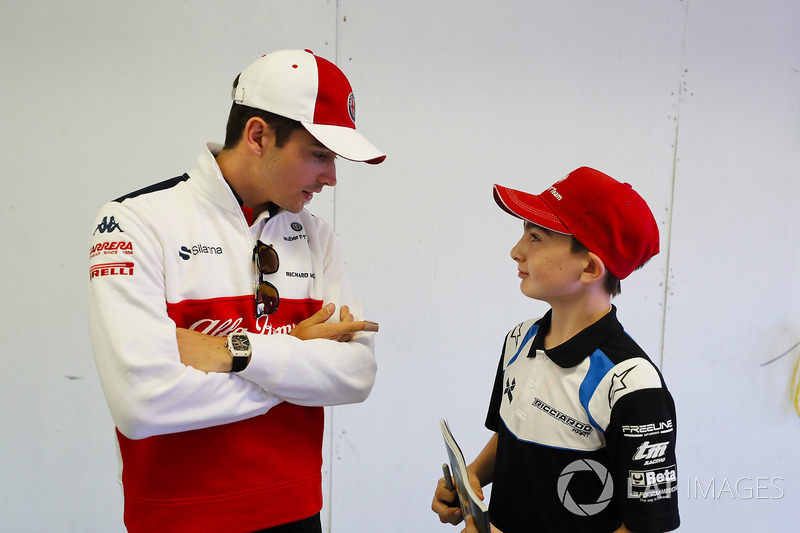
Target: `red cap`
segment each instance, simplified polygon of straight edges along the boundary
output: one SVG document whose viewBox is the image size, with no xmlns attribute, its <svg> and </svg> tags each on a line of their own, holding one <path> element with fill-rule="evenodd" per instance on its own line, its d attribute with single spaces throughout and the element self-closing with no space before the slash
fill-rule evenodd
<svg viewBox="0 0 800 533">
<path fill-rule="evenodd" d="M 510 214 L 552 231 L 573 236 L 603 261 L 607 269 L 619 279 L 623 279 L 659 252 L 659 238 L 658 225 L 645 201 L 628 183 L 622 183 L 599 171 L 586 167 L 582 167 L 575 170 L 540 194 L 534 195 L 494 184 L 494 197 L 499 206 Z"/>
<path fill-rule="evenodd" d="M 233 102 L 280 115 L 301 122 L 305 129 L 326 147 L 345 159 L 376 164 L 381 162 L 387 157 L 360 133 L 355 127 L 355 99 L 350 83 L 342 71 L 330 61 L 315 55 L 309 50 L 282 50 L 264 55 L 242 71 L 238 78 L 238 85 L 232 89 Z"/>
</svg>

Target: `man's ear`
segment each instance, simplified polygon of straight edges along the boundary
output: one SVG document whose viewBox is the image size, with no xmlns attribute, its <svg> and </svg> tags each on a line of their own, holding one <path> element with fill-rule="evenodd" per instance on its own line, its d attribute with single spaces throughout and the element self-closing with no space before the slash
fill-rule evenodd
<svg viewBox="0 0 800 533">
<path fill-rule="evenodd" d="M 587 252 L 587 258 L 588 260 L 581 274 L 581 280 L 585 283 L 589 283 L 600 280 L 605 276 L 606 270 L 604 263 L 600 257 L 591 252 Z"/>
<path fill-rule="evenodd" d="M 259 157 L 269 148 L 274 137 L 274 133 L 267 123 L 262 118 L 256 117 L 251 117 L 245 125 L 242 139 L 250 152 Z"/>
</svg>

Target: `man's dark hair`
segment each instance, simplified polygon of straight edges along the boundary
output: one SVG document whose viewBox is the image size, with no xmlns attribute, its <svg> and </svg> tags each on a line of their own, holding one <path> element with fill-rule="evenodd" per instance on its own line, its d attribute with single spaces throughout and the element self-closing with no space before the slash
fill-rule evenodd
<svg viewBox="0 0 800 533">
<path fill-rule="evenodd" d="M 604 279 L 604 287 L 607 293 L 612 297 L 619 295 L 621 292 L 621 281 L 614 275 L 606 269 L 606 273 Z M 579 240 L 572 236 L 571 253 L 577 253 L 587 252 L 589 251 Z"/>
<path fill-rule="evenodd" d="M 245 125 L 251 118 L 256 117 L 260 118 L 265 121 L 274 133 L 276 138 L 276 146 L 279 148 L 283 147 L 288 140 L 291 134 L 295 129 L 302 128 L 302 124 L 298 121 L 279 115 L 251 107 L 233 103 L 229 115 L 226 131 L 224 149 L 232 149 L 242 138 Z M 234 89 L 238 84 L 239 78 L 238 75 L 233 84 Z"/>
</svg>

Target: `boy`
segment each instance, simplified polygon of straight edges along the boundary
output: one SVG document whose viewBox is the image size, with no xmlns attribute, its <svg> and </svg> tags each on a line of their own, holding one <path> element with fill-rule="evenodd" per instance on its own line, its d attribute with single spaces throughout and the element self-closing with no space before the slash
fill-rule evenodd
<svg viewBox="0 0 800 533">
<path fill-rule="evenodd" d="M 551 308 L 541 319 L 520 323 L 506 336 L 485 426 L 496 433 L 469 468 L 472 483 L 478 488 L 493 482 L 489 511 L 493 526 L 504 532 L 663 532 L 679 527 L 675 449 L 676 423 L 674 403 L 657 368 L 623 329 L 609 300 L 620 291 L 620 281 L 659 252 L 658 225 L 644 200 L 629 186 L 593 169 L 582 166 L 538 196 L 495 185 L 494 199 L 503 210 L 524 221 L 524 234 L 510 253 L 518 267 L 522 294 L 548 303 Z M 459 524 L 462 512 L 449 504 L 456 498 L 440 479 L 432 506 L 442 522 Z"/>
</svg>

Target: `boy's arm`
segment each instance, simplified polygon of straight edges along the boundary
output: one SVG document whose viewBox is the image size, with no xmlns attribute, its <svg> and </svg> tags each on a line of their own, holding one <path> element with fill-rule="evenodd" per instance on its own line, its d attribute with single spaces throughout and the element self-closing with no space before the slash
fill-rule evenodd
<svg viewBox="0 0 800 533">
<path fill-rule="evenodd" d="M 494 433 L 484 448 L 471 464 L 467 468 L 468 472 L 475 475 L 480 483 L 480 488 L 489 484 L 493 481 L 495 463 L 497 448 L 498 434 Z"/>
</svg>

